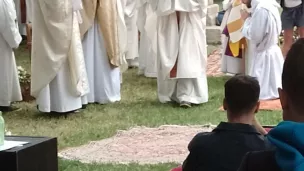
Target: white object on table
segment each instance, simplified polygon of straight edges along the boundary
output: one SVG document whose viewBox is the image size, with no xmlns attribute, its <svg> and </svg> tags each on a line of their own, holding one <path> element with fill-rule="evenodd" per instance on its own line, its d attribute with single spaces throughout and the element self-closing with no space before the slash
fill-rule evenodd
<svg viewBox="0 0 304 171">
<path fill-rule="evenodd" d="M 4 143 L 5 144 L 0 146 L 0 151 L 3 151 L 11 149 L 15 147 L 24 146 L 22 145 L 28 144 L 28 142 L 16 141 L 6 141 L 5 139 Z"/>
</svg>

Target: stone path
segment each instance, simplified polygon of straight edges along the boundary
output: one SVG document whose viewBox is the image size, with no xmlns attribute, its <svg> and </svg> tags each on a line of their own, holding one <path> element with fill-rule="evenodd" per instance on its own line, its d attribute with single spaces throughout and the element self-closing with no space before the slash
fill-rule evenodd
<svg viewBox="0 0 304 171">
<path fill-rule="evenodd" d="M 70 160 L 76 160 L 85 163 L 115 163 L 126 164 L 131 163 L 146 164 L 169 163 L 182 163 L 188 154 L 188 150 L 187 147 L 192 138 L 199 132 L 210 132 L 215 126 L 210 124 L 203 126 L 188 126 L 166 125 L 156 128 L 139 127 L 133 128 L 127 131 L 120 131 L 113 137 L 99 141 L 90 142 L 90 143 L 79 147 L 67 149 L 59 153 L 59 157 Z"/>
<path fill-rule="evenodd" d="M 216 77 L 224 75 L 221 71 L 221 52 L 220 50 L 216 50 L 212 52 L 208 57 L 208 58 L 207 75 L 210 76 Z"/>
</svg>

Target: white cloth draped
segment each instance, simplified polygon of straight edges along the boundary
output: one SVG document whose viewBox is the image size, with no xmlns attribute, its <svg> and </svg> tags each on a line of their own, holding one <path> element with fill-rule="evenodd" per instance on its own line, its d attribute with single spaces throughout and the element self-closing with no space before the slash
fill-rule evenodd
<svg viewBox="0 0 304 171">
<path fill-rule="evenodd" d="M 241 64 L 242 60 L 239 58 L 237 58 L 225 55 L 225 54 L 229 39 L 226 35 L 222 34 L 221 36 L 222 50 L 221 67 L 221 71 L 224 73 L 234 74 L 238 74 L 241 73 Z M 227 25 L 228 18 L 232 8 L 232 0 L 227 0 L 223 1 L 223 9 L 226 11 L 221 24 L 221 30 L 223 33 L 223 31 Z"/>
<path fill-rule="evenodd" d="M 151 77 L 153 78 L 157 77 L 157 56 L 155 52 L 153 51 L 152 47 L 153 43 L 155 43 L 157 39 L 156 28 L 157 16 L 150 6 L 150 4 L 148 4 L 146 0 L 138 0 L 138 18 L 137 25 L 139 29 L 140 33 L 140 37 L 139 56 L 139 74 L 142 75 L 142 74 L 146 76 L 147 77 Z M 150 35 L 154 34 L 154 38 L 153 42 L 149 39 L 147 34 L 150 34 Z M 150 31 L 150 33 L 147 33 L 147 31 Z M 145 28 L 148 27 L 150 28 Z"/>
<path fill-rule="evenodd" d="M 83 42 L 83 50 L 84 50 L 86 66 L 89 80 L 90 92 L 87 96 L 89 103 L 94 103 L 96 102 L 101 104 L 105 104 L 113 102 L 120 101 L 121 100 L 120 89 L 120 72 L 119 68 L 111 68 L 107 55 L 102 34 L 99 30 L 99 26 L 97 21 L 95 21 L 93 26 L 89 30 L 84 37 Z"/>
<path fill-rule="evenodd" d="M 119 31 L 119 35 L 120 39 L 119 43 L 122 50 L 123 51 L 124 51 L 123 55 L 121 57 L 122 65 L 120 66 L 121 84 L 122 82 L 122 73 L 123 73 L 128 70 L 128 63 L 125 56 L 127 51 L 128 45 L 127 27 L 126 27 L 124 11 L 124 1 L 120 0 L 117 0 L 117 11 L 119 18 L 117 22 L 118 22 Z"/>
<path fill-rule="evenodd" d="M 57 112 L 62 113 L 69 112 L 77 110 L 81 108 L 83 104 L 87 104 L 87 100 L 85 96 L 89 91 L 89 88 L 82 47 L 79 28 L 79 16 L 77 13 L 76 5 L 73 5 L 72 34 L 71 32 L 72 37 L 67 59 L 65 57 L 63 63 L 60 68 L 56 74 L 55 78 L 50 81 L 38 94 L 37 99 L 37 103 L 39 111 L 44 112 Z M 32 49 L 35 49 L 34 44 Z M 33 23 L 37 22 L 35 19 Z M 35 30 L 36 26 L 32 29 Z M 73 1 L 74 3 L 77 1 Z M 37 6 L 34 7 L 38 8 Z M 35 53 L 35 51 L 32 52 Z"/>
<path fill-rule="evenodd" d="M 223 73 L 236 74 L 242 73 L 242 69 L 241 64 L 242 64 L 242 60 L 243 59 L 234 57 L 226 55 L 225 56 L 226 47 L 227 49 L 227 44 L 229 39 L 226 36 L 222 35 L 222 49 L 223 47 L 221 62 L 221 70 Z"/>
<path fill-rule="evenodd" d="M 206 26 L 206 13 L 208 1 L 204 0 L 150 0 L 150 3 L 158 16 L 157 27 L 157 48 L 152 50 L 157 51 L 158 77 L 158 94 L 160 102 L 167 102 L 174 98 L 174 94 L 176 94 L 178 99 L 175 101 L 180 102 L 184 101 L 197 104 L 207 102 L 208 100 L 208 93 L 206 73 L 207 61 Z M 175 79 L 170 79 L 170 72 L 174 66 L 177 62 L 177 73 Z M 178 27 L 176 11 L 180 12 L 179 26 Z M 154 34 L 147 36 L 153 41 Z"/>
<path fill-rule="evenodd" d="M 227 47 L 228 39 L 225 35 L 222 35 L 222 46 L 223 52 L 222 50 L 221 66 L 221 70 L 223 73 L 234 74 L 239 74 L 243 72 L 242 69 L 242 59 L 225 55 L 225 51 Z M 250 41 L 247 41 L 247 47 L 244 55 L 245 57 L 245 74 L 248 75 L 252 67 L 252 60 L 254 51 L 253 48 L 254 44 L 253 46 Z"/>
<path fill-rule="evenodd" d="M 184 102 L 188 102 L 194 104 L 199 104 L 204 103 L 208 101 L 208 88 L 207 77 L 203 76 L 199 78 L 188 78 L 172 79 L 168 79 L 164 80 L 161 73 L 159 71 L 157 79 L 158 89 L 158 97 L 160 102 L 163 103 L 169 102 L 173 100 L 174 101 L 178 103 Z"/>
<path fill-rule="evenodd" d="M 232 57 L 225 54 L 229 39 L 226 35 L 222 34 L 221 36 L 222 50 L 221 66 L 221 70 L 223 73 L 234 74 L 238 74 L 243 72 L 242 69 L 242 62 L 243 62 L 241 58 Z M 223 33 L 223 31 L 227 25 L 228 20 L 232 7 L 233 0 L 227 0 L 223 1 L 223 9 L 226 11 L 221 24 L 221 30 Z M 250 57 L 252 53 L 252 46 L 250 42 L 250 41 L 247 40 L 247 47 L 244 55 L 245 57 L 245 73 L 248 75 L 251 67 L 251 59 Z"/>
<path fill-rule="evenodd" d="M 73 4 L 77 1 L 67 0 L 63 1 L 59 0 L 35 0 L 33 3 L 33 19 L 32 28 L 33 26 L 32 42 L 31 71 L 32 69 L 31 86 L 31 95 L 38 98 L 40 91 L 48 85 L 56 76 L 67 59 L 69 61 L 70 77 L 72 83 L 71 92 L 75 94 L 75 96 L 83 96 L 89 91 L 88 86 L 81 41 L 80 37 L 78 17 L 77 12 L 73 8 Z"/>
<path fill-rule="evenodd" d="M 206 46 L 206 33 L 205 29 L 207 8 L 200 4 L 202 0 L 191 0 L 187 1 L 181 0 L 156 0 L 151 2 L 152 6 L 156 7 L 156 13 L 158 16 L 158 27 L 157 25 L 158 41 L 157 50 L 159 58 L 161 61 L 162 74 L 164 74 L 164 78 L 169 78 L 169 74 L 176 62 L 178 57 L 177 70 L 177 78 L 197 78 L 206 75 L 207 57 Z M 178 30 L 177 17 L 175 11 L 180 11 L 180 24 L 179 22 L 180 31 Z M 173 5 L 175 1 L 175 7 Z M 153 34 L 148 36 L 154 36 Z"/>
<path fill-rule="evenodd" d="M 10 106 L 11 102 L 20 101 L 22 100 L 22 98 L 19 81 L 15 58 L 14 54 L 13 49 L 18 47 L 22 39 L 18 29 L 18 23 L 16 23 L 17 17 L 14 2 L 10 0 L 1 0 L 0 5 L 0 50 L 1 54 L 0 73 L 0 106 Z"/>
<path fill-rule="evenodd" d="M 246 38 L 249 39 L 253 47 L 253 54 L 251 57 L 252 65 L 249 72 L 249 75 L 257 78 L 260 84 L 261 89 L 260 96 L 261 100 L 275 99 L 279 97 L 278 90 L 277 90 L 281 85 L 281 76 L 283 67 L 284 59 L 280 48 L 278 45 L 278 38 L 281 31 L 281 22 L 279 10 L 279 4 L 274 0 L 263 1 L 259 0 L 252 0 L 252 17 L 247 19 L 245 23 L 242 31 Z"/>
<path fill-rule="evenodd" d="M 70 71 L 70 78 L 72 83 L 71 87 L 72 93 L 78 96 L 83 96 L 89 93 L 89 86 L 84 57 L 84 53 L 82 47 L 80 32 L 79 25 L 79 20 L 81 20 L 81 15 L 79 15 L 78 10 L 74 12 L 73 17 L 73 31 L 71 45 L 68 56 L 69 56 L 68 59 Z M 79 8 L 83 7 L 81 6 L 77 7 L 75 6 L 74 7 Z M 78 0 L 73 0 L 76 1 Z M 81 5 L 81 0 L 80 3 Z"/>
<path fill-rule="evenodd" d="M 124 9 L 124 14 L 125 22 L 127 29 L 127 49 L 126 56 L 125 56 L 130 66 L 138 66 L 138 55 L 139 57 L 138 50 L 138 43 L 139 45 L 138 38 L 138 31 L 137 22 L 138 14 L 136 2 L 138 0 L 122 0 L 122 4 Z"/>
<path fill-rule="evenodd" d="M 83 98 L 73 95 L 73 94 L 70 90 L 71 85 L 71 81 L 69 77 L 70 76 L 70 72 L 69 68 L 68 61 L 66 61 L 52 82 L 45 87 L 40 93 L 36 101 L 39 111 L 47 113 L 51 112 L 55 112 L 62 113 L 69 112 L 77 110 L 81 108 L 83 104 L 87 104 L 85 97 Z"/>
<path fill-rule="evenodd" d="M 32 9 L 33 11 L 32 6 L 32 0 L 26 0 L 26 6 L 27 16 L 26 20 L 27 18 L 27 23 L 31 23 L 32 21 L 32 15 L 31 17 L 32 13 Z"/>
</svg>

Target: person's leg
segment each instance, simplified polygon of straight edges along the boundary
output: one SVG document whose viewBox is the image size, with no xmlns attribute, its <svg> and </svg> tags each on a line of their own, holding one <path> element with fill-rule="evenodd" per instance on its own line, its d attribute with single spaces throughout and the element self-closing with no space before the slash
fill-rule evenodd
<svg viewBox="0 0 304 171">
<path fill-rule="evenodd" d="M 189 78 L 181 78 L 183 79 L 178 79 L 176 89 L 176 95 L 178 102 L 178 104 L 179 102 L 181 107 L 185 107 L 187 108 L 191 107 L 191 95 L 194 93 L 192 93 L 194 90 L 193 79 Z"/>
<path fill-rule="evenodd" d="M 177 79 L 172 79 L 164 78 L 163 73 L 162 75 L 161 70 L 159 73 L 158 71 L 157 84 L 157 88 L 158 98 L 161 103 L 165 103 L 173 101 L 178 102 L 178 101 L 176 97 L 176 91 Z M 160 67 L 158 64 L 158 68 Z"/>
<path fill-rule="evenodd" d="M 177 99 L 180 104 L 181 107 L 191 107 L 192 104 L 199 104 L 206 103 L 208 100 L 208 87 L 207 78 L 206 76 L 202 76 L 198 78 L 182 78 L 178 79 L 176 89 L 176 95 Z"/>
<path fill-rule="evenodd" d="M 284 58 L 285 58 L 289 50 L 290 49 L 293 42 L 293 29 L 286 29 L 288 30 L 284 30 L 284 35 L 283 33 L 284 37 L 283 35 L 284 40 L 283 44 L 282 51 Z"/>
<path fill-rule="evenodd" d="M 288 9 L 283 9 L 283 11 L 281 15 L 282 23 L 282 28 L 284 32 L 283 36 L 284 40 L 283 44 L 282 51 L 284 58 L 285 58 L 293 42 L 293 30 L 295 25 L 294 22 L 293 11 L 291 11 Z"/>
<path fill-rule="evenodd" d="M 302 27 L 298 27 L 297 31 L 298 29 L 298 35 L 299 37 L 297 38 L 304 38 L 304 26 L 300 26 Z"/>
<path fill-rule="evenodd" d="M 302 7 L 301 9 L 300 7 L 297 13 L 296 26 L 297 26 L 298 38 L 304 38 L 304 15 Z"/>
</svg>

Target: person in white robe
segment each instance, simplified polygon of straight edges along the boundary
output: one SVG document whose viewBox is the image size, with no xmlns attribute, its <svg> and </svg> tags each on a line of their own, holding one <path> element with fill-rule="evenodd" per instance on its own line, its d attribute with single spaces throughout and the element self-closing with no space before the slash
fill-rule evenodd
<svg viewBox="0 0 304 171">
<path fill-rule="evenodd" d="M 19 30 L 21 35 L 25 36 L 27 35 L 26 28 L 26 24 L 31 22 L 31 16 L 30 16 L 32 9 L 32 0 L 14 0 L 15 4 L 15 5 L 17 16 Z"/>
<path fill-rule="evenodd" d="M 23 8 L 22 10 L 21 6 L 22 8 L 21 4 L 23 5 L 22 3 L 26 1 L 24 0 L 14 0 L 15 4 L 15 6 L 17 17 L 19 31 L 21 35 L 26 35 L 26 26 L 24 22 L 22 20 L 22 14 L 23 10 L 26 10 L 26 8 Z"/>
<path fill-rule="evenodd" d="M 140 33 L 139 57 L 139 69 L 138 73 L 139 75 L 143 75 L 150 78 L 156 78 L 157 76 L 157 57 L 156 53 L 152 50 L 152 45 L 156 43 L 157 38 L 156 29 L 156 24 L 152 24 L 156 22 L 157 18 L 157 17 L 156 13 L 152 10 L 151 6 L 148 2 L 147 0 L 138 0 L 137 4 L 138 12 L 138 18 L 137 25 L 139 29 Z M 152 35 L 153 34 L 154 34 L 154 38 L 152 42 L 148 37 L 148 34 Z M 146 33 L 149 32 L 151 33 Z"/>
<path fill-rule="evenodd" d="M 225 10 L 225 14 L 223 20 L 221 24 L 222 34 L 222 50 L 221 67 L 221 71 L 229 75 L 240 74 L 246 74 L 246 67 L 245 63 L 247 55 L 248 47 L 247 41 L 244 37 L 242 33 L 243 21 L 241 17 L 241 10 L 246 8 L 246 7 L 241 0 L 224 0 L 223 3 L 223 9 Z"/>
<path fill-rule="evenodd" d="M 79 11 L 82 7 L 81 1 L 77 0 L 33 0 L 32 23 L 33 32 L 32 37 L 32 50 L 31 71 L 32 75 L 31 80 L 31 95 L 36 98 L 37 106 L 39 111 L 45 113 L 70 113 L 82 108 L 83 104 L 87 104 L 85 96 L 89 91 L 87 76 L 79 28 L 79 21 L 81 21 Z"/>
<path fill-rule="evenodd" d="M 81 11 L 81 15 L 84 21 L 80 25 L 84 53 L 90 89 L 90 92 L 87 97 L 89 103 L 95 103 L 104 104 L 116 102 L 121 100 L 121 84 L 120 72 L 125 71 L 128 67 L 128 65 L 124 58 L 124 54 L 126 50 L 127 42 L 126 34 L 127 30 L 124 24 L 124 14 L 120 0 L 92 1 L 94 2 L 83 0 L 83 8 Z M 107 47 L 110 43 L 110 41 L 115 44 L 114 51 L 120 51 L 118 55 L 109 56 L 108 54 L 113 54 L 110 50 L 111 48 Z M 109 18 L 109 22 L 102 16 L 110 16 L 114 18 Z M 119 59 L 120 63 L 111 62 Z M 119 33 L 115 36 L 116 30 Z M 117 36 L 118 39 L 112 38 Z M 111 21 L 111 25 L 107 24 Z M 110 37 L 113 33 L 114 37 Z"/>
<path fill-rule="evenodd" d="M 137 0 L 121 0 L 123 9 L 124 11 L 124 16 L 125 22 L 127 29 L 127 51 L 125 55 L 125 59 L 126 58 L 129 65 L 129 67 L 138 67 L 139 65 L 138 56 L 139 58 L 139 51 L 138 47 L 139 43 L 138 39 L 139 37 L 138 33 L 137 20 L 138 16 L 137 3 L 136 5 Z"/>
<path fill-rule="evenodd" d="M 0 111 L 5 112 L 13 111 L 19 108 L 13 107 L 11 105 L 12 102 L 21 101 L 22 97 L 17 68 L 14 54 L 13 49 L 18 47 L 22 39 L 18 27 L 16 11 L 14 2 L 11 0 L 1 0 L 0 3 L 0 50 L 1 54 L 0 71 Z"/>
<path fill-rule="evenodd" d="M 179 103 L 181 107 L 191 107 L 192 104 L 200 104 L 208 101 L 208 89 L 206 72 L 207 64 L 206 24 L 207 0 L 151 0 L 150 3 L 158 16 L 157 21 L 157 48 L 153 49 L 157 54 L 158 75 L 157 79 L 158 85 L 158 97 L 160 102 L 164 103 L 172 101 Z M 149 36 L 152 41 L 154 34 Z"/>
<path fill-rule="evenodd" d="M 278 46 L 279 36 L 281 32 L 281 20 L 279 11 L 280 5 L 274 0 L 241 0 L 245 3 L 249 9 L 251 6 L 252 13 L 250 14 L 244 10 L 242 13 L 242 17 L 245 21 L 244 26 L 242 31 L 245 37 L 250 40 L 251 44 L 253 45 L 252 66 L 249 71 L 249 75 L 257 78 L 259 82 L 261 89 L 260 96 L 260 100 L 268 100 L 275 99 L 279 98 L 278 90 L 281 86 L 281 76 L 283 67 L 284 59 L 280 47 Z"/>
</svg>

